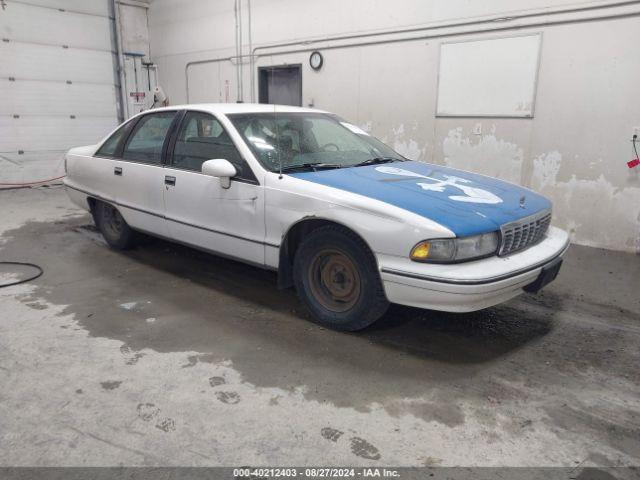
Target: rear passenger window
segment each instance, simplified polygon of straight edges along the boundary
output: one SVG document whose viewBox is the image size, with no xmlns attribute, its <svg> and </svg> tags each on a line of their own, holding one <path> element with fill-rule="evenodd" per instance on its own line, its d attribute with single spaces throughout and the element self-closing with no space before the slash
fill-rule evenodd
<svg viewBox="0 0 640 480">
<path fill-rule="evenodd" d="M 127 124 L 122 126 L 107 139 L 96 153 L 96 156 L 112 158 L 116 155 L 117 149 L 124 135 L 126 130 Z"/>
<path fill-rule="evenodd" d="M 157 112 L 159 113 L 148 114 L 142 117 L 136 125 L 125 146 L 122 157 L 126 160 L 130 160 L 154 164 L 161 164 L 162 158 L 162 150 L 166 136 L 176 112 Z"/>
<path fill-rule="evenodd" d="M 204 162 L 211 159 L 226 159 L 236 167 L 237 175 L 233 178 L 255 181 L 255 177 L 247 164 L 241 156 L 230 137 L 216 118 L 209 114 L 200 112 L 188 112 L 182 122 L 173 153 L 172 166 L 178 168 L 200 172 Z"/>
</svg>

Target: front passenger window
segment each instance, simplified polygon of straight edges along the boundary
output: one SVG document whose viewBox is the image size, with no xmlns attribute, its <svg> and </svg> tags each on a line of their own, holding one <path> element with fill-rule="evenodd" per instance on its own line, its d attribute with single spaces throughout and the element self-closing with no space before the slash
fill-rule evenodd
<svg viewBox="0 0 640 480">
<path fill-rule="evenodd" d="M 231 138 L 216 118 L 209 114 L 201 112 L 188 112 L 182 122 L 175 146 L 172 161 L 172 166 L 183 169 L 200 172 L 204 162 L 213 159 L 226 159 L 236 167 L 237 175 L 233 178 L 255 181 L 255 177 L 249 167 L 236 148 Z"/>
<path fill-rule="evenodd" d="M 141 118 L 136 125 L 124 148 L 123 155 L 123 159 L 155 164 L 161 164 L 162 160 L 162 151 L 165 139 L 176 112 L 170 112 L 160 112 L 146 115 Z"/>
</svg>

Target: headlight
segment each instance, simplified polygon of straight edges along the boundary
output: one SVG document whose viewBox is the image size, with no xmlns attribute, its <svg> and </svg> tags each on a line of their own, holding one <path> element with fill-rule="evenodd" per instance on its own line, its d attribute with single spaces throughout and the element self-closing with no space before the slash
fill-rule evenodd
<svg viewBox="0 0 640 480">
<path fill-rule="evenodd" d="M 424 241 L 417 244 L 411 251 L 410 258 L 415 261 L 421 262 L 446 263 L 459 262 L 487 256 L 497 253 L 499 241 L 498 231 L 484 234 L 467 237 L 450 239 L 440 239 Z"/>
</svg>

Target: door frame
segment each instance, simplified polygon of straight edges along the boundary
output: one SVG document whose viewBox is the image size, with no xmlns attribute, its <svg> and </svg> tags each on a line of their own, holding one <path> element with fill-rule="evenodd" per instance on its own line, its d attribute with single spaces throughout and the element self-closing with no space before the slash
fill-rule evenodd
<svg viewBox="0 0 640 480">
<path fill-rule="evenodd" d="M 300 79 L 299 97 L 300 101 L 300 106 L 302 106 L 303 100 L 303 87 L 302 63 L 298 63 L 296 64 L 284 64 L 258 67 L 258 103 L 265 104 L 269 104 L 268 99 L 268 72 L 283 68 L 291 69 L 292 68 L 297 69 Z"/>
<path fill-rule="evenodd" d="M 163 166 L 164 173 L 177 177 L 178 183 L 173 189 L 181 188 L 183 183 L 190 177 L 196 182 L 204 182 L 206 186 L 220 180 L 204 174 L 200 171 L 182 168 L 173 165 L 173 157 L 179 134 L 188 113 L 197 113 L 210 116 L 218 122 L 231 139 L 238 153 L 247 165 L 256 180 L 233 178 L 231 182 L 231 188 L 222 190 L 219 198 L 215 199 L 224 207 L 222 202 L 259 200 L 258 215 L 263 218 L 255 224 L 262 227 L 259 237 L 253 237 L 242 232 L 228 229 L 220 226 L 220 222 L 213 225 L 193 219 L 180 218 L 174 215 L 170 197 L 171 189 L 164 188 L 164 217 L 167 223 L 168 233 L 167 238 L 182 244 L 217 255 L 233 259 L 263 268 L 265 267 L 265 247 L 273 245 L 266 242 L 266 227 L 264 222 L 265 210 L 265 189 L 258 179 L 260 175 L 242 152 L 232 134 L 231 129 L 236 127 L 226 125 L 222 119 L 224 116 L 210 111 L 187 107 L 181 110 L 180 117 L 172 131 L 170 140 L 166 148 Z M 234 240 L 234 248 L 223 248 L 230 238 Z M 247 199 L 238 198 L 238 192 L 247 194 Z M 259 248 L 257 257 L 255 248 Z M 245 193 L 251 191 L 251 195 Z"/>
</svg>

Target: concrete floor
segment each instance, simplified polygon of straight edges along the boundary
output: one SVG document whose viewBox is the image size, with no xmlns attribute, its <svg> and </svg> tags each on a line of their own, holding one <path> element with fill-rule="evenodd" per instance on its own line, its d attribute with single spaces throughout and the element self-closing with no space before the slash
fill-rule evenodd
<svg viewBox="0 0 640 480">
<path fill-rule="evenodd" d="M 537 297 L 524 295 L 506 304 L 473 314 L 457 315 L 393 307 L 381 323 L 360 334 L 334 333 L 310 323 L 292 291 L 277 291 L 274 274 L 157 240 L 128 254 L 109 250 L 87 216 L 71 205 L 62 189 L 0 191 L 0 260 L 32 261 L 43 266 L 45 275 L 30 284 L 0 289 L 0 465 L 412 465 L 611 466 L 640 464 L 640 257 L 573 246 L 558 280 Z"/>
</svg>

